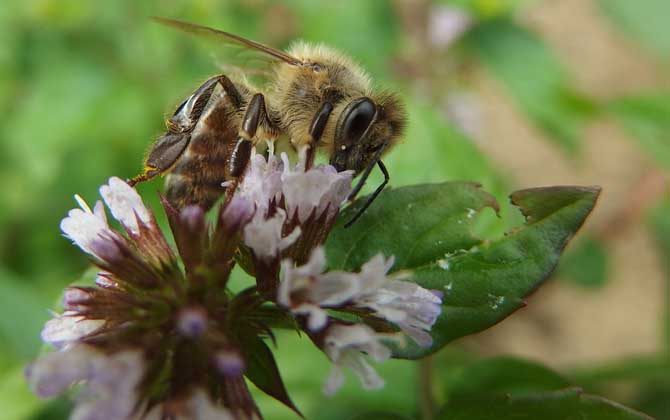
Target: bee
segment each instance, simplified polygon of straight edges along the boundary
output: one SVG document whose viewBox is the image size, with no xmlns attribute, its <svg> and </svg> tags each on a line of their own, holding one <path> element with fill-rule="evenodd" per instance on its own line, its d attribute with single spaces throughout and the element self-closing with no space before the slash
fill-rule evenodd
<svg viewBox="0 0 670 420">
<path fill-rule="evenodd" d="M 262 89 L 254 88 L 246 79 L 223 74 L 209 78 L 180 104 L 166 123 L 167 131 L 155 141 L 145 160 L 144 173 L 128 181 L 132 185 L 166 173 L 166 195 L 169 202 L 178 208 L 194 204 L 209 209 L 225 191 L 222 183 L 239 179 L 243 174 L 254 146 L 262 146 L 262 142 L 288 142 L 295 151 L 305 150 L 308 165 L 312 164 L 316 150 L 323 151 L 329 158 L 329 163 L 339 171 L 352 170 L 361 177 L 348 199 L 353 200 L 360 191 L 374 167 L 378 166 L 384 176 L 383 181 L 348 225 L 352 223 L 362 214 L 388 183 L 389 174 L 381 159 L 400 139 L 404 131 L 406 116 L 400 99 L 395 93 L 374 89 L 369 75 L 349 57 L 329 47 L 299 42 L 284 52 L 224 31 L 166 18 L 153 18 L 161 23 L 197 35 L 213 38 L 224 44 L 238 46 L 260 58 L 267 80 Z"/>
</svg>

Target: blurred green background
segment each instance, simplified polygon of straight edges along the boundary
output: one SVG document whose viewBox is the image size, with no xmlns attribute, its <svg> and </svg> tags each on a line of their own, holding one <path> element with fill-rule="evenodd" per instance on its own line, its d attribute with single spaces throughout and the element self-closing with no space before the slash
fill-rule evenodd
<svg viewBox="0 0 670 420">
<path fill-rule="evenodd" d="M 131 177 L 140 171 L 142 156 L 154 137 L 164 129 L 164 117 L 203 80 L 217 72 L 217 48 L 150 22 L 149 15 L 174 17 L 227 30 L 280 48 L 297 39 L 325 43 L 349 53 L 367 69 L 381 86 L 402 92 L 411 120 L 405 142 L 387 158 L 393 185 L 459 179 L 478 181 L 504 204 L 509 193 L 518 188 L 554 184 L 603 184 L 603 200 L 577 242 L 571 245 L 554 281 L 530 300 L 530 307 L 490 331 L 454 344 L 423 364 L 394 360 L 379 367 L 388 384 L 382 391 L 363 393 L 351 376 L 344 390 L 331 399 L 319 392 L 329 367 L 324 355 L 292 334 L 279 335 L 278 360 L 290 394 L 309 419 L 339 419 L 375 409 L 391 410 L 412 418 L 422 411 L 419 369 L 433 369 L 433 398 L 446 402 L 465 365 L 485 356 L 510 354 L 550 364 L 575 384 L 662 418 L 670 418 L 670 302 L 670 204 L 668 196 L 670 148 L 670 3 L 665 0 L 434 0 L 312 2 L 307 0 L 227 0 L 90 2 L 71 0 L 4 0 L 0 10 L 0 220 L 0 419 L 64 419 L 69 408 L 68 400 L 40 401 L 29 392 L 23 380 L 23 366 L 40 351 L 39 332 L 51 309 L 57 310 L 60 290 L 86 270 L 87 260 L 59 234 L 59 221 L 74 204 L 71 196 L 77 192 L 90 201 L 96 200 L 96 189 L 110 176 Z M 503 205 L 502 220 L 491 217 L 480 220 L 481 234 L 496 235 L 520 220 L 514 209 Z M 259 395 L 262 412 L 270 419 L 295 418 L 289 410 Z M 161 188 L 160 180 L 140 186 L 140 192 L 149 193 Z"/>
</svg>

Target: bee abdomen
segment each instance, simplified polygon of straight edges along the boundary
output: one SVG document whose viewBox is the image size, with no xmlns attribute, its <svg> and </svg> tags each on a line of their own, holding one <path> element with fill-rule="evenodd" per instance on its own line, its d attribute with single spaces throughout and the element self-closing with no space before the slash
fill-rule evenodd
<svg viewBox="0 0 670 420">
<path fill-rule="evenodd" d="M 219 150 L 212 150 L 208 153 L 197 153 L 190 147 L 188 151 L 177 163 L 166 180 L 166 190 L 168 201 L 178 208 L 194 204 L 199 205 L 206 209 L 210 208 L 219 197 L 224 193 L 225 189 L 221 184 L 227 180 L 228 154 Z"/>
</svg>

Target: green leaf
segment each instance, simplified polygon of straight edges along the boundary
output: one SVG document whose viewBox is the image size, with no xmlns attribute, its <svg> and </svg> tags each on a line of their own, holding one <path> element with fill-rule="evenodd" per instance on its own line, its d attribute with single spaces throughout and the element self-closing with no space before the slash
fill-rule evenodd
<svg viewBox="0 0 670 420">
<path fill-rule="evenodd" d="M 670 15 L 670 3 L 666 0 L 600 0 L 599 5 L 604 14 L 613 20 L 619 28 L 651 49 L 665 57 L 670 57 L 670 26 L 667 19 Z"/>
<path fill-rule="evenodd" d="M 291 409 L 300 416 L 303 417 L 301 413 L 293 403 L 288 394 L 279 372 L 274 356 L 269 348 L 261 338 L 255 338 L 248 341 L 244 349 L 247 349 L 247 368 L 245 374 L 248 379 L 257 387 L 262 391 L 279 401 Z"/>
<path fill-rule="evenodd" d="M 581 286 L 591 288 L 598 288 L 604 286 L 607 280 L 607 272 L 608 258 L 607 251 L 604 244 L 594 237 L 587 236 L 582 238 L 574 247 L 566 252 L 559 266 L 559 273 L 562 278 L 565 278 Z"/>
<path fill-rule="evenodd" d="M 577 92 L 572 88 L 562 66 L 548 48 L 536 34 L 505 19 L 499 19 L 480 24 L 468 33 L 464 40 L 465 47 L 474 54 L 491 73 L 495 77 L 503 84 L 525 114 L 566 152 L 573 153 L 578 151 L 583 122 L 596 112 L 596 105 L 592 100 Z"/>
<path fill-rule="evenodd" d="M 395 357 L 416 358 L 432 353 L 454 339 L 484 330 L 505 318 L 524 304 L 524 298 L 541 285 L 555 267 L 563 249 L 593 208 L 599 193 L 598 187 L 552 187 L 524 190 L 513 193 L 511 199 L 526 217 L 527 223 L 497 240 L 480 240 L 469 229 L 476 214 L 486 207 L 497 209 L 496 201 L 474 183 L 426 184 L 386 190 L 352 227 L 346 229 L 342 227 L 367 199 L 361 199 L 344 210 L 326 245 L 331 269 L 356 270 L 378 252 L 397 257 L 392 271 L 406 270 L 414 281 L 426 288 L 444 292 L 442 312 L 431 332 L 434 342 L 431 348 L 419 348 L 412 344 L 396 350 Z"/>
<path fill-rule="evenodd" d="M 449 384 L 449 388 L 451 388 L 450 399 L 457 399 L 464 398 L 470 395 L 495 393 L 500 394 L 521 395 L 533 392 L 553 391 L 568 387 L 571 385 L 567 380 L 551 370 L 540 364 L 513 357 L 498 357 L 476 362 L 464 368 L 458 378 Z"/>
<path fill-rule="evenodd" d="M 657 93 L 620 98 L 609 103 L 606 108 L 614 117 L 618 119 L 628 133 L 637 141 L 641 148 L 653 158 L 659 166 L 667 169 L 670 168 L 670 92 Z"/>
<path fill-rule="evenodd" d="M 0 378 L 0 404 L 2 404 L 2 418 L 13 419 L 25 419 L 29 418 L 41 410 L 46 403 L 32 393 L 27 385 L 24 373 L 24 367 L 15 366 L 15 368 L 3 374 Z"/>
<path fill-rule="evenodd" d="M 467 419 L 490 420 L 520 420 L 524 419 L 561 420 L 571 419 L 590 420 L 629 420 L 652 419 L 644 414 L 618 404 L 599 397 L 583 394 L 579 388 L 558 391 L 519 396 L 490 395 L 453 401 L 446 405 L 438 416 L 438 420 L 462 420 Z"/>
<path fill-rule="evenodd" d="M 5 315 L 0 316 L 0 336 L 3 340 L 3 353 L 14 356 L 25 358 L 34 356 L 40 344 L 39 332 L 49 316 L 47 309 L 47 301 L 40 296 L 36 288 L 4 269 L 0 269 L 0 307 Z"/>
<path fill-rule="evenodd" d="M 357 415 L 351 418 L 351 420 L 409 420 L 409 418 L 395 413 L 388 412 L 374 411 L 375 412 L 370 412 Z"/>
</svg>

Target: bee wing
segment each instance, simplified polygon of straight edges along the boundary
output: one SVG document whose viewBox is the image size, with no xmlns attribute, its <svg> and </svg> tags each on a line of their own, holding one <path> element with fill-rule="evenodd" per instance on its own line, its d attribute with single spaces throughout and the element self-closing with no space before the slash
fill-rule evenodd
<svg viewBox="0 0 670 420">
<path fill-rule="evenodd" d="M 207 38 L 227 46 L 239 47 L 243 50 L 239 50 L 230 57 L 234 63 L 229 63 L 241 68 L 260 68 L 267 67 L 267 65 L 279 61 L 287 63 L 291 65 L 300 65 L 302 61 L 284 52 L 234 34 L 204 26 L 173 19 L 161 17 L 153 17 L 153 20 L 164 25 L 201 37 Z M 257 53 L 255 54 L 244 54 L 248 52 Z"/>
</svg>

